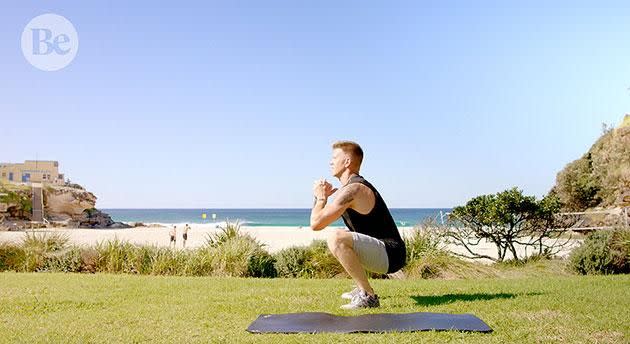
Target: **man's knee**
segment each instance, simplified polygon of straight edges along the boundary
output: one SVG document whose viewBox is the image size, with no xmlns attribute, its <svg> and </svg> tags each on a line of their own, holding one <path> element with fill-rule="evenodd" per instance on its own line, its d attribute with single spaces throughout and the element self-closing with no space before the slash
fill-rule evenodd
<svg viewBox="0 0 630 344">
<path fill-rule="evenodd" d="M 328 246 L 331 251 L 334 254 L 337 250 L 347 248 L 352 248 L 352 236 L 350 232 L 338 229 L 331 233 L 327 240 Z"/>
</svg>

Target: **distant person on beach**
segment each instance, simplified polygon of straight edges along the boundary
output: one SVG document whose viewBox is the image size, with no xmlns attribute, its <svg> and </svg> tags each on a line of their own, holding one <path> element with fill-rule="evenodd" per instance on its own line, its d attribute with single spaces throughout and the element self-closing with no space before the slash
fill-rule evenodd
<svg viewBox="0 0 630 344">
<path fill-rule="evenodd" d="M 177 230 L 175 225 L 173 225 L 173 226 L 169 233 L 170 237 L 170 240 L 169 247 L 172 245 L 174 249 L 176 246 L 176 238 Z"/>
<path fill-rule="evenodd" d="M 187 247 L 186 246 L 186 244 L 188 237 L 188 232 L 190 228 L 188 224 L 186 224 L 184 228 L 183 235 L 183 248 Z"/>
<path fill-rule="evenodd" d="M 330 250 L 354 281 L 357 287 L 349 292 L 342 294 L 342 298 L 351 300 L 347 305 L 342 306 L 343 309 L 352 309 L 378 307 L 381 302 L 370 285 L 365 270 L 383 274 L 396 272 L 406 264 L 406 249 L 397 227 L 383 199 L 375 187 L 362 177 L 359 173 L 363 157 L 363 150 L 357 143 L 349 141 L 341 141 L 333 144 L 332 160 L 330 161 L 331 173 L 342 185 L 339 191 L 324 179 L 315 181 L 313 189 L 315 199 L 310 220 L 311 228 L 316 231 L 323 229 L 341 217 L 349 230 L 341 229 L 333 230 L 327 241 Z M 335 199 L 328 204 L 328 198 L 335 193 Z"/>
</svg>

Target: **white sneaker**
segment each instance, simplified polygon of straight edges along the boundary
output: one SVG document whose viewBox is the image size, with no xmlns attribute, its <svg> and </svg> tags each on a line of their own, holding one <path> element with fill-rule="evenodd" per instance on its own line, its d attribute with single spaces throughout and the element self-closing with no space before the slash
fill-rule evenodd
<svg viewBox="0 0 630 344">
<path fill-rule="evenodd" d="M 352 291 L 343 293 L 341 296 L 342 299 L 346 299 L 350 300 L 361 291 L 360 290 L 358 287 L 355 287 Z"/>
<path fill-rule="evenodd" d="M 354 309 L 369 308 L 375 308 L 380 306 L 380 302 L 378 296 L 379 295 L 368 295 L 365 291 L 361 291 L 353 297 L 350 303 L 345 305 L 341 306 L 342 309 L 350 310 Z"/>
</svg>

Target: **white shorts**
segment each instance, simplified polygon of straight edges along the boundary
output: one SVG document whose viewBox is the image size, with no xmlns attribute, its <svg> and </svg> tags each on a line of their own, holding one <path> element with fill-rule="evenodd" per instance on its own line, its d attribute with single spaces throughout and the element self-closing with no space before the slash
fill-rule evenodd
<svg viewBox="0 0 630 344">
<path fill-rule="evenodd" d="M 349 232 L 352 234 L 354 251 L 358 256 L 361 263 L 364 268 L 369 271 L 383 274 L 387 273 L 389 266 L 389 262 L 384 242 L 380 240 L 370 236 L 355 232 Z"/>
</svg>

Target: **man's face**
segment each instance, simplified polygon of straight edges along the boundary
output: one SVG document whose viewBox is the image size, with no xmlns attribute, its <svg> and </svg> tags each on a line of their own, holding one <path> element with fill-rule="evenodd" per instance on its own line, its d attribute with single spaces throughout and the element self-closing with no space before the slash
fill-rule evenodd
<svg viewBox="0 0 630 344">
<path fill-rule="evenodd" d="M 340 148 L 335 148 L 337 149 L 333 149 L 332 160 L 331 158 L 330 164 L 331 170 L 331 174 L 336 177 L 340 177 L 343 172 L 349 164 L 350 160 L 348 155 Z"/>
</svg>

